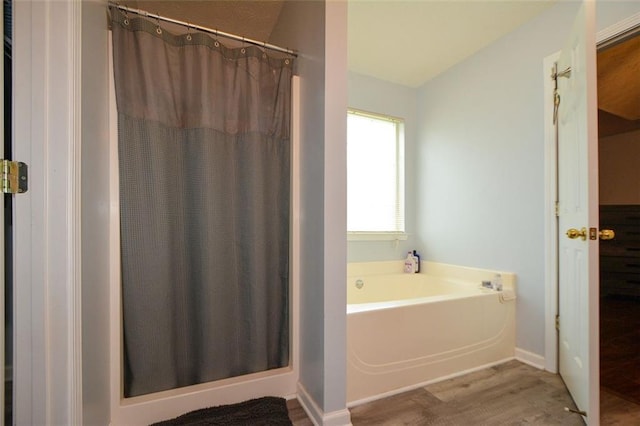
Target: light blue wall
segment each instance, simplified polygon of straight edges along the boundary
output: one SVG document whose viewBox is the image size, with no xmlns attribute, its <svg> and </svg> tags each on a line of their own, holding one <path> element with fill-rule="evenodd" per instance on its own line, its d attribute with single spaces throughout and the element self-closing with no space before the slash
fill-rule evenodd
<svg viewBox="0 0 640 426">
<path fill-rule="evenodd" d="M 405 241 L 381 241 L 377 242 L 365 241 L 348 241 L 348 262 L 391 260 L 400 260 L 406 256 L 407 251 L 416 249 L 421 253 L 425 247 L 419 245 L 416 236 L 416 212 L 415 195 L 421 191 L 415 184 L 417 130 L 418 126 L 417 117 L 417 90 L 408 87 L 384 81 L 356 73 L 350 72 L 348 76 L 348 97 L 349 107 L 371 112 L 397 117 L 405 119 L 405 226 L 409 238 Z"/>
<path fill-rule="evenodd" d="M 300 350 L 300 382 L 318 407 L 326 413 L 338 412 L 348 424 L 348 412 L 346 408 L 346 294 L 345 287 L 346 265 L 346 119 L 347 100 L 346 93 L 346 2 L 306 1 L 290 0 L 285 2 L 278 23 L 271 36 L 270 42 L 298 50 L 297 69 L 301 86 L 301 143 L 300 147 L 301 163 L 301 217 Z"/>
<path fill-rule="evenodd" d="M 285 2 L 278 23 L 269 41 L 299 50 L 301 54 L 297 60 L 297 72 L 301 77 L 301 120 L 304 124 L 301 130 L 301 204 L 302 212 L 301 259 L 300 342 L 301 348 L 300 381 L 314 400 L 321 406 L 323 401 L 324 339 L 323 309 L 324 305 L 323 237 L 324 227 L 323 209 L 324 143 L 324 36 L 325 30 L 324 1 L 312 1 L 308 2 Z"/>
<path fill-rule="evenodd" d="M 109 230 L 109 143 L 109 100 L 108 83 L 109 73 L 107 49 L 109 33 L 105 25 L 106 1 L 99 0 L 82 2 L 82 82 L 82 142 L 82 194 L 81 198 L 82 300 L 82 417 L 84 424 L 105 425 L 110 423 L 110 396 L 109 299 L 110 295 Z"/>
<path fill-rule="evenodd" d="M 518 277 L 517 326 L 517 347 L 540 355 L 544 354 L 544 323 L 545 301 L 544 266 L 544 153 L 543 58 L 561 49 L 578 6 L 577 2 L 561 2 L 538 17 L 429 82 L 419 90 L 418 101 L 419 140 L 417 151 L 419 166 L 416 175 L 419 190 L 417 199 L 418 223 L 418 245 L 425 248 L 425 257 L 434 261 L 516 272 Z M 600 2 L 598 6 L 598 28 L 606 27 L 640 10 L 640 2 Z"/>
<path fill-rule="evenodd" d="M 325 423 L 351 425 L 349 412 L 346 408 L 346 286 L 345 282 L 347 262 L 346 225 L 346 155 L 347 63 L 347 1 L 327 1 L 325 11 L 326 16 L 325 51 L 325 110 L 324 189 L 324 299 L 325 303 L 323 317 L 325 325 L 324 344 L 325 369 L 324 374 L 324 412 L 335 412 L 333 419 Z"/>
</svg>

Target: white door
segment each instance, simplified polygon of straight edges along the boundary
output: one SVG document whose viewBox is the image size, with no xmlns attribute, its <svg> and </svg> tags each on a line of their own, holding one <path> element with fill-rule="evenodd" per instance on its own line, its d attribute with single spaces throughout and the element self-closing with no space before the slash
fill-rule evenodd
<svg viewBox="0 0 640 426">
<path fill-rule="evenodd" d="M 598 223 L 597 95 L 596 75 L 595 8 L 594 1 L 586 0 L 581 8 L 557 65 L 557 72 L 564 76 L 558 77 L 558 91 L 560 98 L 558 117 L 558 163 L 559 237 L 559 370 L 579 410 L 584 412 L 584 420 L 591 425 L 599 424 L 599 309 Z"/>
<path fill-rule="evenodd" d="M 0 424 L 4 424 L 5 414 L 5 367 L 6 363 L 5 356 L 5 324 L 4 320 L 5 316 L 5 302 L 4 298 L 5 290 L 5 255 L 4 251 L 5 243 L 5 230 L 4 207 L 0 205 L 0 276 L 3 284 L 0 288 L 0 358 L 1 362 L 0 367 Z M 0 86 L 0 120 L 3 130 L 5 125 L 10 125 L 10 123 L 4 123 L 4 67 L 1 67 L 0 74 L 2 83 Z M 0 34 L 4 34 L 4 10 L 0 7 Z M 4 139 L 0 144 L 0 158 L 4 158 Z"/>
</svg>

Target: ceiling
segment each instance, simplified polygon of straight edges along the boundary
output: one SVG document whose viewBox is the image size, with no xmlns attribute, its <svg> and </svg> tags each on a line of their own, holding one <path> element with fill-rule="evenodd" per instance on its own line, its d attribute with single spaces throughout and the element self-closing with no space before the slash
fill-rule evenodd
<svg viewBox="0 0 640 426">
<path fill-rule="evenodd" d="M 348 24 L 349 70 L 411 87 L 417 87 L 511 31 L 552 5 L 557 0 L 348 0 L 349 15 Z M 272 31 L 278 20 L 284 1 L 274 0 L 120 0 L 121 4 L 258 40 L 269 40 Z"/>
<path fill-rule="evenodd" d="M 420 0 L 349 0 L 348 36 L 349 58 L 349 69 L 356 72 L 411 87 L 417 87 L 505 35 L 554 4 L 556 0 L 526 0 L 518 1 L 480 0 L 450 0 L 446 1 Z"/>
<path fill-rule="evenodd" d="M 349 70 L 410 87 L 418 87 L 524 23 L 554 4 L 557 0 L 348 0 L 349 15 L 348 26 Z M 279 18 L 284 1 L 280 0 L 121 0 L 120 4 L 259 40 L 268 40 Z M 640 128 L 640 56 L 640 35 L 599 51 L 598 56 L 598 89 L 600 136 L 606 136 Z"/>
<path fill-rule="evenodd" d="M 599 132 L 600 137 L 608 136 L 640 129 L 640 72 L 640 34 L 598 52 L 597 78 L 598 82 Z"/>
</svg>

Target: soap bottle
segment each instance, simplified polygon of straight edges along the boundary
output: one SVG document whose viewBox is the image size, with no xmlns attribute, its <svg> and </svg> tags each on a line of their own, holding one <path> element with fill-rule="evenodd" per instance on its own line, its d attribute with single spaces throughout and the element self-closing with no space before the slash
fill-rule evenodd
<svg viewBox="0 0 640 426">
<path fill-rule="evenodd" d="M 415 268 L 414 272 L 417 273 L 419 273 L 421 269 L 421 260 L 419 255 L 418 255 L 416 250 L 413 250 L 413 256 L 415 260 Z"/>
<path fill-rule="evenodd" d="M 415 261 L 413 256 L 411 252 L 408 252 L 408 254 L 404 262 L 404 272 L 407 273 L 414 273 L 415 271 Z"/>
<path fill-rule="evenodd" d="M 502 277 L 499 273 L 494 276 L 494 279 L 492 283 L 493 289 L 497 291 L 502 291 L 503 289 Z"/>
</svg>

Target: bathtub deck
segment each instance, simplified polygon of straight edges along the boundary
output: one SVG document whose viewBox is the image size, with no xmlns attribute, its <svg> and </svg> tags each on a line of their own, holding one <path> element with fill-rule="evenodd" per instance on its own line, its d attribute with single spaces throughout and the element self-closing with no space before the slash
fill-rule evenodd
<svg viewBox="0 0 640 426">
<path fill-rule="evenodd" d="M 492 425 L 517 424 L 553 425 L 584 425 L 579 416 L 565 412 L 564 407 L 574 405 L 559 376 L 539 370 L 516 361 L 511 362 L 355 407 L 350 409 L 352 425 L 397 425 L 401 424 L 424 425 Z M 602 392 L 602 425 L 640 424 L 640 407 L 620 406 L 619 398 Z M 289 402 L 290 417 L 295 426 L 312 426 L 296 399 Z"/>
</svg>

